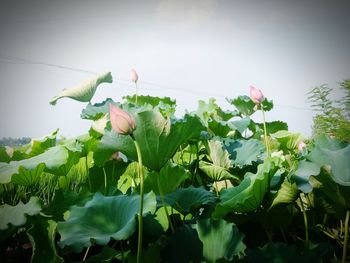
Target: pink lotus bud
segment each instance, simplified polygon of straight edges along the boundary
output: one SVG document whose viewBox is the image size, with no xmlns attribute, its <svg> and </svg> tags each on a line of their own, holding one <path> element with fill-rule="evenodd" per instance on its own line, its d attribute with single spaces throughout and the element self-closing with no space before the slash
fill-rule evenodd
<svg viewBox="0 0 350 263">
<path fill-rule="evenodd" d="M 301 141 L 299 142 L 297 147 L 298 147 L 299 152 L 301 152 L 308 146 L 303 142 L 305 141 Z"/>
<path fill-rule="evenodd" d="M 110 120 L 112 128 L 116 133 L 124 135 L 131 134 L 136 128 L 136 124 L 134 119 L 130 114 L 115 106 L 111 104 L 110 105 Z"/>
<path fill-rule="evenodd" d="M 250 86 L 250 97 L 253 102 L 257 104 L 260 104 L 265 98 L 262 92 L 258 89 L 253 86 Z"/>
<path fill-rule="evenodd" d="M 133 69 L 131 69 L 131 80 L 136 83 L 138 80 L 138 76 L 137 72 Z"/>
</svg>

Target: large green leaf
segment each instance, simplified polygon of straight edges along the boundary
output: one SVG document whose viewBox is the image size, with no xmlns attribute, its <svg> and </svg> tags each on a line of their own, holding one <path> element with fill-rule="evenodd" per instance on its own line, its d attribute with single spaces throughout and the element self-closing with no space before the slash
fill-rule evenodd
<svg viewBox="0 0 350 263">
<path fill-rule="evenodd" d="M 229 152 L 225 148 L 223 142 L 217 139 L 213 139 L 206 142 L 205 145 L 210 158 L 214 165 L 217 166 L 225 168 L 230 168 L 232 165 L 232 161 L 230 160 L 230 156 Z"/>
<path fill-rule="evenodd" d="M 299 191 L 296 184 L 294 183 L 289 182 L 287 178 L 285 178 L 273 201 L 271 205 L 271 207 L 275 206 L 275 205 L 283 203 L 291 203 L 295 201 L 297 199 L 299 195 Z"/>
<path fill-rule="evenodd" d="M 164 116 L 170 117 L 174 114 L 176 106 L 176 101 L 172 99 L 169 97 L 158 97 L 148 96 L 138 95 L 137 98 L 137 105 L 146 106 L 150 105 L 152 108 L 158 110 Z M 127 103 L 135 103 L 136 101 L 136 95 L 132 95 L 134 96 L 124 96 L 123 99 L 125 99 Z"/>
<path fill-rule="evenodd" d="M 18 172 L 17 174 L 13 174 L 11 181 L 15 184 L 25 186 L 29 186 L 37 184 L 40 180 L 40 178 L 45 168 L 45 164 L 41 162 L 38 166 L 33 169 L 27 169 L 21 166 L 18 168 Z"/>
<path fill-rule="evenodd" d="M 39 168 L 36 168 L 42 164 L 46 165 L 45 166 L 45 171 L 58 175 L 65 175 L 73 165 L 79 161 L 80 152 L 74 152 L 69 150 L 63 146 L 59 145 L 49 149 L 43 153 L 30 158 L 19 161 L 13 161 L 9 163 L 0 163 L 0 183 L 9 183 L 13 175 L 17 174 L 16 180 L 30 182 L 32 179 L 23 178 L 19 178 L 19 177 L 28 175 L 28 170 L 34 170 Z"/>
<path fill-rule="evenodd" d="M 57 223 L 54 221 L 41 218 L 36 218 L 31 228 L 26 231 L 28 235 L 33 248 L 31 262 L 42 262 L 53 263 L 64 262 L 62 258 L 58 256 L 55 245 L 55 241 L 56 229 Z"/>
<path fill-rule="evenodd" d="M 160 193 L 159 188 L 159 184 L 160 186 L 163 194 L 167 194 L 175 191 L 180 185 L 184 181 L 190 177 L 190 173 L 181 166 L 173 163 L 168 162 L 159 172 L 153 172 L 149 173 L 145 181 L 145 191 L 152 191 L 159 195 Z M 159 179 L 159 183 L 158 182 Z"/>
<path fill-rule="evenodd" d="M 321 166 L 325 165 L 329 165 L 331 168 L 331 175 L 334 181 L 339 184 L 345 186 L 350 186 L 350 145 L 345 146 L 347 147 L 339 148 L 342 146 L 337 140 L 328 138 L 326 142 L 324 138 L 319 141 L 316 141 L 316 146 L 307 157 L 311 161 Z"/>
<path fill-rule="evenodd" d="M 172 193 L 165 195 L 165 203 L 171 206 L 184 215 L 193 214 L 201 207 L 208 205 L 214 205 L 217 200 L 216 196 L 212 193 L 202 188 L 196 188 L 192 187 L 186 188 L 181 188 Z"/>
<path fill-rule="evenodd" d="M 244 251 L 246 247 L 243 242 L 244 234 L 239 233 L 238 229 L 234 223 L 229 223 L 224 220 L 204 219 L 200 219 L 195 226 L 198 233 L 199 238 L 203 244 L 203 255 L 208 263 L 214 262 L 214 263 L 221 259 L 225 259 L 231 261 L 235 257 L 240 257 L 244 256 Z"/>
<path fill-rule="evenodd" d="M 32 216 L 37 214 L 40 213 L 41 209 L 41 205 L 40 200 L 38 197 L 31 197 L 28 203 L 24 204 L 20 201 L 16 206 L 12 206 L 5 204 L 2 206 L 0 206 L 0 230 L 3 230 L 8 228 L 8 224 L 10 224 L 16 226 L 21 226 L 25 224 L 27 219 L 26 218 L 27 215 Z"/>
<path fill-rule="evenodd" d="M 186 115 L 184 119 L 176 120 L 172 121 L 163 117 L 158 111 L 144 111 L 136 114 L 136 125 L 137 127 L 133 134 L 140 147 L 144 165 L 153 170 L 159 171 L 175 153 L 180 145 L 187 142 L 191 139 L 198 138 L 201 132 L 204 128 L 197 117 Z M 119 151 L 123 153 L 129 158 L 133 160 L 137 160 L 136 150 L 131 137 L 127 135 L 119 135 L 112 131 L 110 132 L 106 132 L 102 138 L 95 155 L 95 161 L 101 165 L 115 152 Z"/>
<path fill-rule="evenodd" d="M 240 96 L 234 99 L 227 99 L 227 101 L 231 104 L 242 114 L 246 116 L 248 116 L 252 115 L 255 111 L 254 107 L 256 106 L 254 102 L 248 96 L 244 95 L 242 96 Z"/>
<path fill-rule="evenodd" d="M 266 159 L 264 163 L 259 165 L 258 168 L 257 173 L 255 174 L 248 172 L 242 182 L 238 186 L 227 189 L 223 189 L 220 193 L 220 197 L 221 201 L 217 205 L 214 212 L 213 217 L 218 218 L 225 216 L 228 212 L 248 212 L 256 210 L 260 206 L 267 191 L 270 183 L 271 175 L 274 169 L 273 164 L 270 159 Z"/>
<path fill-rule="evenodd" d="M 315 176 L 319 174 L 320 172 L 320 165 L 319 165 L 315 163 L 304 160 L 303 160 L 299 162 L 297 170 L 294 172 L 293 177 L 299 190 L 300 190 L 305 193 L 308 193 L 312 191 L 312 187 L 310 183 L 309 182 L 310 176 L 314 175 Z"/>
<path fill-rule="evenodd" d="M 247 129 L 251 122 L 251 119 L 248 117 L 243 118 L 238 120 L 235 120 L 229 123 L 230 127 L 235 130 L 236 130 L 242 135 L 245 130 Z"/>
<path fill-rule="evenodd" d="M 48 149 L 56 145 L 56 137 L 59 130 L 57 128 L 57 130 L 46 136 L 40 139 L 33 139 L 30 144 L 30 148 L 26 150 L 26 158 L 29 158 L 40 154 L 44 152 Z"/>
<path fill-rule="evenodd" d="M 251 140 L 244 140 L 228 141 L 226 144 L 226 148 L 227 150 L 230 154 L 230 158 L 235 161 L 233 163 L 241 167 L 247 165 L 251 165 L 253 161 L 254 162 L 258 161 L 264 151 L 265 147 L 259 140 L 253 139 L 249 139 Z"/>
<path fill-rule="evenodd" d="M 226 168 L 218 166 L 208 162 L 202 161 L 200 161 L 199 164 L 199 169 L 200 169 L 209 177 L 215 181 L 220 181 L 226 179 L 234 179 L 238 180 L 240 179 L 236 176 L 231 174 Z"/>
<path fill-rule="evenodd" d="M 55 105 L 59 99 L 66 97 L 71 98 L 75 100 L 83 102 L 90 102 L 95 93 L 98 86 L 102 83 L 112 83 L 112 76 L 110 72 L 107 72 L 89 79 L 77 86 L 67 89 L 62 90 L 59 94 L 51 99 L 50 104 Z"/>
<path fill-rule="evenodd" d="M 92 105 L 91 103 L 88 104 L 85 109 L 82 110 L 81 117 L 82 119 L 97 120 L 109 112 L 109 106 L 111 103 L 119 106 L 117 103 L 113 102 L 114 101 L 110 98 L 107 98 L 107 99 L 100 103 L 96 103 Z"/>
<path fill-rule="evenodd" d="M 165 247 L 162 251 L 162 262 L 169 263 L 190 262 L 197 263 L 201 262 L 203 250 L 203 246 L 200 240 L 199 240 L 197 232 L 189 226 L 185 225 L 175 230 L 175 233 L 170 236 L 167 241 Z"/>
<path fill-rule="evenodd" d="M 69 218 L 64 222 L 58 222 L 58 231 L 61 236 L 60 247 L 71 246 L 73 250 L 80 251 L 85 247 L 90 246 L 92 242 L 102 245 L 106 245 L 112 238 L 116 240 L 124 240 L 129 238 L 136 229 L 136 216 L 138 212 L 140 198 L 138 195 L 132 196 L 123 195 L 106 197 L 97 192 L 92 200 L 88 201 L 83 208 L 75 206 L 71 208 Z M 144 208 L 143 213 L 145 214 L 149 212 L 154 213 L 156 209 L 156 196 L 151 192 L 144 196 Z"/>
<path fill-rule="evenodd" d="M 282 130 L 270 135 L 274 138 L 279 142 L 280 142 L 283 147 L 288 150 L 293 150 L 297 149 L 298 145 L 298 143 L 304 139 L 304 138 L 301 134 L 297 133 L 293 133 L 285 130 Z"/>
</svg>

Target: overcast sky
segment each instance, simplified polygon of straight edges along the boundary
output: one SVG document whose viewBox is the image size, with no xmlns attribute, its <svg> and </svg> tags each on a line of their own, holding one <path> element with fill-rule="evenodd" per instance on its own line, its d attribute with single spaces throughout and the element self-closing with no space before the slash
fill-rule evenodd
<svg viewBox="0 0 350 263">
<path fill-rule="evenodd" d="M 90 72 L 100 73 L 111 70 L 115 83 L 101 85 L 92 101 L 99 102 L 109 97 L 119 101 L 122 96 L 134 93 L 134 89 L 129 77 L 131 68 L 135 68 L 139 75 L 139 88 L 142 95 L 169 96 L 177 100 L 179 116 L 185 109 L 196 110 L 198 99 L 207 100 L 211 97 L 216 98 L 219 105 L 226 109 L 231 106 L 225 102 L 225 97 L 233 98 L 239 95 L 248 95 L 249 85 L 254 85 L 263 91 L 266 97 L 274 101 L 275 109 L 267 114 L 267 121 L 280 120 L 288 122 L 291 131 L 300 132 L 307 136 L 311 135 L 312 113 L 305 94 L 314 86 L 326 84 L 335 89 L 334 97 L 340 96 L 337 83 L 350 77 L 350 1 L 319 0 L 289 1 L 277 0 L 273 1 L 167 0 L 137 1 L 95 1 L 79 0 L 65 1 L 29 0 L 24 1 L 2 0 L 0 6 L 0 137 L 8 136 L 17 137 L 25 136 L 40 137 L 60 127 L 60 135 L 73 136 L 87 132 L 91 122 L 80 119 L 80 113 L 86 104 L 67 99 L 59 100 L 56 106 L 49 105 L 49 100 L 61 90 L 76 85 L 92 76 Z"/>
</svg>

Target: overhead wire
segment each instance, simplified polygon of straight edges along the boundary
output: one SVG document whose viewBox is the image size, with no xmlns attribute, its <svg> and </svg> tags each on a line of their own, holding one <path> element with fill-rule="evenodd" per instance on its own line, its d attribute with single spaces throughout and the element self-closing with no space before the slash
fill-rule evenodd
<svg viewBox="0 0 350 263">
<path fill-rule="evenodd" d="M 21 64 L 38 65 L 57 68 L 63 70 L 68 70 L 68 71 L 84 73 L 91 75 L 95 75 L 99 74 L 90 70 L 63 65 L 35 60 L 25 58 L 16 56 L 0 54 L 0 63 L 17 64 Z M 198 92 L 188 89 L 181 87 L 170 86 L 153 82 L 147 81 L 139 81 L 140 84 L 145 84 L 138 87 L 142 89 L 157 90 L 164 90 L 164 89 L 173 91 L 178 92 L 184 92 L 193 94 L 198 96 Z M 312 109 L 308 108 L 290 105 L 274 104 L 274 106 L 281 107 L 285 107 L 297 110 L 303 110 L 312 111 Z M 211 96 L 215 98 L 226 98 L 228 97 L 218 94 L 209 93 L 201 91 L 200 95 L 204 95 Z M 133 87 L 133 85 L 129 84 L 130 80 L 125 79 L 121 78 L 116 78 L 116 82 L 121 82 L 124 86 Z M 155 88 L 145 87 L 143 85 L 157 87 Z"/>
</svg>

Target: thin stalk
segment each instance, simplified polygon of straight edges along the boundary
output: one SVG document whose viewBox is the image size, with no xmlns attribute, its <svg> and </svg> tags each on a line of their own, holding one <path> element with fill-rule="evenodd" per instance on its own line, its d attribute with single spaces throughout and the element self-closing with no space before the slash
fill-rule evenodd
<svg viewBox="0 0 350 263">
<path fill-rule="evenodd" d="M 215 191 L 217 196 L 219 196 L 219 191 L 217 181 L 215 181 L 214 184 Z"/>
<path fill-rule="evenodd" d="M 161 187 L 160 180 L 160 174 L 158 174 L 157 177 L 158 188 L 159 190 L 161 201 L 165 210 L 166 215 L 169 223 L 170 228 L 172 232 L 173 234 L 174 232 L 174 228 L 171 220 L 169 214 L 167 207 L 165 203 L 164 195 Z"/>
<path fill-rule="evenodd" d="M 349 222 L 350 214 L 350 210 L 347 210 L 346 215 L 344 227 L 345 228 L 344 233 L 343 250 L 342 259 L 342 263 L 344 263 L 346 262 L 347 250 L 347 246 L 349 231 Z"/>
<path fill-rule="evenodd" d="M 105 196 L 107 192 L 107 177 L 106 172 L 104 167 L 103 168 L 104 178 L 104 182 Z"/>
<path fill-rule="evenodd" d="M 137 259 L 137 263 L 141 263 L 142 249 L 143 227 L 143 222 L 142 218 L 143 210 L 143 206 L 144 186 L 144 179 L 143 170 L 142 157 L 139 145 L 135 139 L 134 142 L 136 148 L 138 160 L 138 164 L 139 168 L 138 171 L 140 179 L 140 202 L 139 207 L 138 222 L 139 226 L 138 237 L 138 242 Z"/>
<path fill-rule="evenodd" d="M 308 248 L 309 246 L 309 242 L 308 227 L 308 223 L 307 216 L 304 206 L 303 202 L 300 196 L 299 197 L 300 202 L 303 215 L 304 220 L 305 232 L 305 241 Z"/>
<path fill-rule="evenodd" d="M 264 135 L 265 146 L 267 151 L 267 152 L 268 157 L 270 152 L 269 145 L 267 139 L 267 131 L 266 124 L 265 113 L 263 109 L 263 107 L 261 104 L 261 108 L 263 119 Z"/>
<path fill-rule="evenodd" d="M 91 246 L 90 246 L 87 248 L 82 261 L 85 261 L 86 259 Z"/>
<path fill-rule="evenodd" d="M 92 188 L 91 181 L 89 175 L 88 159 L 88 158 L 86 155 L 85 159 L 86 159 L 85 165 L 86 163 L 86 170 L 89 186 L 89 187 L 90 192 Z"/>
<path fill-rule="evenodd" d="M 136 96 L 135 99 L 135 103 L 137 106 L 138 92 L 137 82 L 135 82 L 136 91 L 135 96 Z"/>
</svg>

